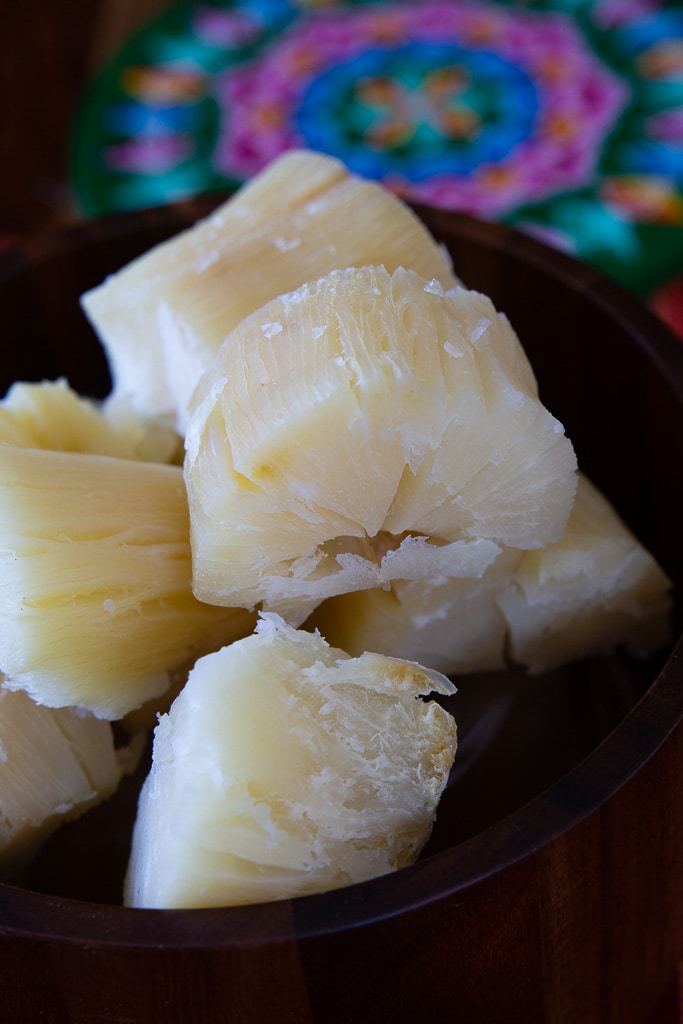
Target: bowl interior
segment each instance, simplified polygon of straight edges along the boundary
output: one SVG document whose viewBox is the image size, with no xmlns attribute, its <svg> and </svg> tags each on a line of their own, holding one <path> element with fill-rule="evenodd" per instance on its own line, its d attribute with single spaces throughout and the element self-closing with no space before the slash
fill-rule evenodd
<svg viewBox="0 0 683 1024">
<path fill-rule="evenodd" d="M 595 272 L 507 229 L 424 209 L 419 213 L 451 252 L 456 270 L 468 286 L 487 292 L 512 321 L 536 371 L 544 404 L 564 423 L 584 470 L 615 504 L 622 516 L 675 581 L 680 581 L 683 567 L 679 531 L 683 516 L 683 493 L 680 487 L 683 359 L 664 329 L 639 304 Z M 620 654 L 584 661 L 536 678 L 514 670 L 458 679 L 459 694 L 447 702 L 459 722 L 460 750 L 432 837 L 422 857 L 435 860 L 512 814 L 579 764 L 624 720 L 656 678 L 668 652 L 644 662 Z M 2 393 L 13 380 L 64 376 L 82 393 L 102 397 L 110 387 L 104 356 L 78 305 L 79 295 L 139 253 L 184 227 L 216 203 L 212 200 L 90 223 L 30 245 L 25 254 L 7 256 L 0 277 L 0 302 L 4 311 L 6 344 L 0 374 Z M 146 765 L 109 802 L 53 835 L 20 882 L 32 892 L 108 904 L 119 903 L 138 791 Z M 382 878 L 365 886 L 382 886 Z"/>
</svg>

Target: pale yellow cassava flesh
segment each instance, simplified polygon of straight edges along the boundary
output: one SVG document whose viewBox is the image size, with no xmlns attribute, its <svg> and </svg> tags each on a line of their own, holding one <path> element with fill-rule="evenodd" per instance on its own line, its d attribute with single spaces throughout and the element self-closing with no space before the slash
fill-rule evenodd
<svg viewBox="0 0 683 1024">
<path fill-rule="evenodd" d="M 511 658 L 538 673 L 581 657 L 609 652 L 622 643 L 637 654 L 647 654 L 661 646 L 669 638 L 671 599 L 669 593 L 671 583 L 652 556 L 629 531 L 608 501 L 585 476 L 580 475 L 576 499 L 566 531 L 561 540 L 538 551 L 526 553 L 509 586 L 504 589 L 497 600 L 508 626 Z"/>
<path fill-rule="evenodd" d="M 394 582 L 389 590 L 364 591 L 332 598 L 316 610 L 307 626 L 317 626 L 329 642 L 357 656 L 367 650 L 412 659 L 445 673 L 481 672 L 504 667 L 508 658 L 538 673 L 582 657 L 609 652 L 622 643 L 639 654 L 648 654 L 666 641 L 669 633 L 670 583 L 653 558 L 626 528 L 609 503 L 583 475 L 579 475 L 577 494 L 563 538 L 539 550 L 524 552 L 505 549 L 479 579 Z"/>
<path fill-rule="evenodd" d="M 118 458 L 157 462 L 170 462 L 177 452 L 179 438 L 170 429 L 142 418 L 123 402 L 106 403 L 102 408 L 75 393 L 64 380 L 36 383 L 15 383 L 0 404 L 0 443 L 56 451 L 65 451 L 107 455 Z"/>
<path fill-rule="evenodd" d="M 455 687 L 444 677 L 411 663 L 370 654 L 355 660 L 314 635 L 289 628 L 275 615 L 260 621 L 257 634 L 200 660 L 155 735 L 153 765 L 140 799 L 124 899 L 129 905 L 147 907 L 208 907 L 260 902 L 323 891 L 370 878 L 412 863 L 428 837 L 455 752 L 456 730 L 452 717 L 437 704 L 420 699 L 432 692 L 451 695 Z"/>
<path fill-rule="evenodd" d="M 331 598 L 316 609 L 305 628 L 318 628 L 331 645 L 342 648 L 354 657 L 370 651 L 409 659 L 446 674 L 486 672 L 504 668 L 506 664 L 506 623 L 496 599 L 524 557 L 524 552 L 508 548 L 477 578 L 435 578 L 431 580 L 394 581 L 388 588 L 360 591 Z"/>
<path fill-rule="evenodd" d="M 243 321 L 226 340 L 204 378 L 186 437 L 185 473 L 190 503 L 195 594 L 205 601 L 250 607 L 260 602 L 298 625 L 326 597 L 403 580 L 480 576 L 505 545 L 529 550 L 561 537 L 575 492 L 575 456 L 561 426 L 539 402 L 533 373 L 511 327 L 484 296 L 459 288 L 446 292 L 411 271 L 367 267 L 336 272 L 275 300 Z"/>
<path fill-rule="evenodd" d="M 329 157 L 308 152 L 290 152 L 273 163 L 208 218 L 141 257 L 83 297 L 83 306 L 107 350 L 117 391 L 128 396 L 138 411 L 175 421 L 182 432 L 194 386 L 228 332 L 247 315 L 270 300 L 336 268 L 380 263 L 392 270 L 403 264 L 446 285 L 456 283 L 442 252 L 412 212 L 403 203 L 376 184 L 351 176 L 341 163 Z"/>
<path fill-rule="evenodd" d="M 178 468 L 100 456 L 37 450 L 0 445 L 0 669 L 8 675 L 7 686 L 26 690 L 37 702 L 54 707 L 81 706 L 104 718 L 116 719 L 167 689 L 171 672 L 253 628 L 250 613 L 201 604 L 192 595 L 188 513 L 182 473 Z"/>
<path fill-rule="evenodd" d="M 64 821 L 78 816 L 113 793 L 119 783 L 121 772 L 114 749 L 111 725 L 89 716 L 78 714 L 72 709 L 52 709 L 37 706 L 24 693 L 14 693 L 0 687 L 0 877 L 9 878 L 34 854 L 44 839 Z"/>
</svg>

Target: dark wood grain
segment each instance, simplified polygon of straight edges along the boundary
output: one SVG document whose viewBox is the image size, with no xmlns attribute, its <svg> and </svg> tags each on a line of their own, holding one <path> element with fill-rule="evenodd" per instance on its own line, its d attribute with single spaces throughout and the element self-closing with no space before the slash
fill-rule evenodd
<svg viewBox="0 0 683 1024">
<path fill-rule="evenodd" d="M 463 681 L 457 711 L 465 743 L 429 847 L 417 865 L 397 874 L 319 897 L 229 910 L 169 912 L 134 911 L 107 904 L 118 892 L 134 803 L 134 780 L 108 806 L 58 832 L 26 875 L 27 889 L 0 885 L 0 1019 L 3 1024 L 36 1020 L 70 1024 L 123 1021 L 205 1024 L 243 1022 L 449 1021 L 500 1024 L 664 1024 L 673 1002 L 683 947 L 683 672 L 680 655 L 666 654 L 643 664 L 621 655 L 586 662 L 535 680 L 505 673 Z M 596 273 L 506 229 L 422 210 L 434 233 L 448 243 L 464 281 L 490 293 L 517 326 L 537 371 L 543 397 L 566 423 L 582 462 L 679 583 L 683 577 L 681 489 L 683 350 L 639 303 Z M 34 378 L 65 373 L 81 391 L 102 395 L 107 386 L 105 362 L 77 307 L 77 295 L 127 259 L 207 211 L 205 200 L 188 204 L 68 229 L 28 243 L 0 265 L 0 298 L 13 332 L 0 369 L 0 388 L 18 376 Z M 501 713 L 475 742 L 475 727 L 493 710 Z"/>
</svg>

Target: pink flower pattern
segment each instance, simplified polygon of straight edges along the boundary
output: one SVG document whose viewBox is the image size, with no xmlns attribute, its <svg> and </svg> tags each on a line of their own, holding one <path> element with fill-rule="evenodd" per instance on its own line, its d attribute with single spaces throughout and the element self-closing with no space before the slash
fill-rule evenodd
<svg viewBox="0 0 683 1024">
<path fill-rule="evenodd" d="M 214 159 L 218 172 L 236 178 L 250 177 L 287 148 L 308 145 L 296 127 L 296 111 L 310 83 L 322 74 L 373 49 L 384 51 L 415 43 L 449 42 L 467 51 L 491 52 L 524 72 L 536 86 L 540 104 L 533 132 L 500 161 L 479 165 L 471 174 L 441 173 L 416 181 L 388 173 L 382 178 L 401 193 L 419 201 L 486 216 L 499 216 L 521 205 L 591 182 L 604 138 L 628 99 L 628 85 L 603 65 L 587 47 L 571 21 L 559 13 L 532 13 L 469 2 L 455 4 L 434 0 L 418 4 L 388 7 L 370 6 L 340 12 L 315 12 L 297 23 L 253 63 L 226 71 L 216 93 L 225 111 L 221 137 Z"/>
</svg>

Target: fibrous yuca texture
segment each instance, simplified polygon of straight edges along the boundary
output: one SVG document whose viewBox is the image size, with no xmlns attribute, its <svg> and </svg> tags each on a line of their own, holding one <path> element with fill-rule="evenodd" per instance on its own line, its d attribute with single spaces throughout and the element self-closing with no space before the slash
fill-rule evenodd
<svg viewBox="0 0 683 1024">
<path fill-rule="evenodd" d="M 197 662 L 188 683 L 156 730 L 152 769 L 141 794 L 126 887 L 126 903 L 146 907 L 208 907 L 260 902 L 323 891 L 380 875 L 412 863 L 428 837 L 455 753 L 456 723 L 438 704 L 420 699 L 432 692 L 448 695 L 456 690 L 446 678 L 412 663 L 367 654 L 358 660 L 330 647 L 318 636 L 289 628 L 276 616 L 265 616 L 254 635 Z"/>
<path fill-rule="evenodd" d="M 342 648 L 355 657 L 370 651 L 412 660 L 446 674 L 486 672 L 503 668 L 506 663 L 506 623 L 496 599 L 524 557 L 524 552 L 506 548 L 479 578 L 396 581 L 388 588 L 360 591 L 332 598 L 317 608 L 305 628 L 317 628 L 332 645 Z"/>
<path fill-rule="evenodd" d="M 15 383 L 0 404 L 0 443 L 56 451 L 66 451 L 107 455 L 118 458 L 158 462 L 170 462 L 177 452 L 179 439 L 173 431 L 143 418 L 122 402 L 106 403 L 101 409 L 93 402 L 78 396 L 63 379 L 55 382 L 29 383 Z"/>
<path fill-rule="evenodd" d="M 294 151 L 279 158 L 210 217 L 139 258 L 82 298 L 83 306 L 107 351 L 117 392 L 126 394 L 139 412 L 174 421 L 182 434 L 193 389 L 228 332 L 250 313 L 273 298 L 336 268 L 380 263 L 392 270 L 403 264 L 447 286 L 456 283 L 449 264 L 425 228 L 404 204 L 379 186 L 350 175 L 341 163 L 325 155 Z"/>
<path fill-rule="evenodd" d="M 626 527 L 608 500 L 581 474 L 574 507 L 565 533 L 561 540 L 538 551 L 526 553 L 510 584 L 497 599 L 509 631 L 511 657 L 535 674 L 581 657 L 609 652 L 621 643 L 640 655 L 649 653 L 665 643 L 669 636 L 671 599 L 669 593 L 671 583 L 654 559 Z"/>
<path fill-rule="evenodd" d="M 125 394 L 111 393 L 101 405 L 102 413 L 118 434 L 127 438 L 135 453 L 132 457 L 144 461 L 180 465 L 183 458 L 183 440 L 174 430 L 157 420 L 138 414 Z"/>
<path fill-rule="evenodd" d="M 88 715 L 78 714 L 72 709 L 53 709 L 36 706 L 24 693 L 14 693 L 0 687 L 0 875 L 8 879 L 36 852 L 42 841 L 64 821 L 78 816 L 113 793 L 119 783 L 121 771 L 114 748 L 111 726 Z"/>
<path fill-rule="evenodd" d="M 484 296 L 459 288 L 447 292 L 411 271 L 375 268 L 341 270 L 279 298 L 248 318 L 230 334 L 202 382 L 199 401 L 186 434 L 185 474 L 190 504 L 195 592 L 202 600 L 253 607 L 258 601 L 298 625 L 326 597 L 406 580 L 480 576 L 506 545 L 523 549 L 540 547 L 562 535 L 575 491 L 575 456 L 561 425 L 539 402 L 533 372 L 509 323 Z"/>
<path fill-rule="evenodd" d="M 649 653 L 665 642 L 669 635 L 670 582 L 652 557 L 625 527 L 611 505 L 585 477 L 580 474 L 576 499 L 562 539 L 539 550 L 526 552 L 505 549 L 480 579 L 424 581 L 392 584 L 390 591 L 372 590 L 332 598 L 315 611 L 307 627 L 317 626 L 328 641 L 356 656 L 367 650 L 415 660 L 446 673 L 480 672 L 504 667 L 508 658 L 537 673 L 583 657 L 608 652 L 623 643 L 640 655 Z"/>
<path fill-rule="evenodd" d="M 199 603 L 192 594 L 188 515 L 182 472 L 178 468 L 91 455 L 33 450 L 0 445 L 0 669 L 8 675 L 6 686 L 26 690 L 36 702 L 52 707 L 79 706 L 109 720 L 118 718 L 168 689 L 171 672 L 251 630 L 255 617 L 242 610 L 222 609 Z"/>
</svg>

